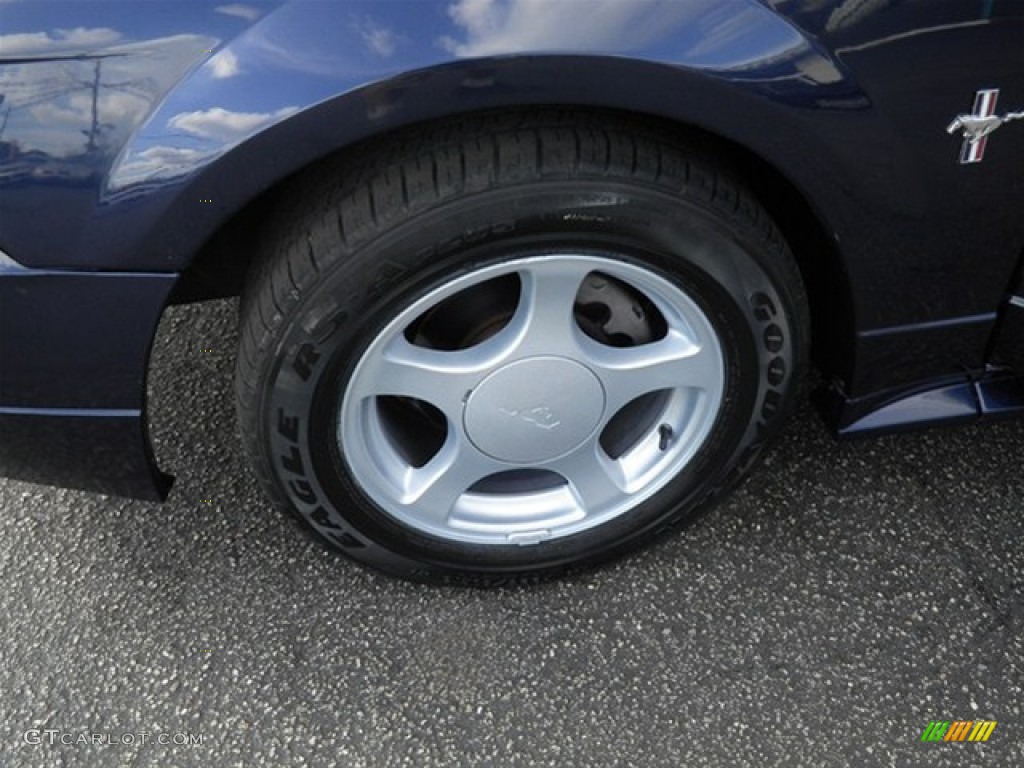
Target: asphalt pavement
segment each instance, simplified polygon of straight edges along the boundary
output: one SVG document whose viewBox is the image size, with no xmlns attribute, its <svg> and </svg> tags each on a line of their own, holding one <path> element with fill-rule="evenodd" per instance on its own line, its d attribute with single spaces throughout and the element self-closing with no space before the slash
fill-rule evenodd
<svg viewBox="0 0 1024 768">
<path fill-rule="evenodd" d="M 231 386 L 236 304 L 229 301 L 173 309 L 164 320 L 154 357 L 151 402 L 158 460 L 178 478 L 167 504 L 159 505 L 0 480 L 0 766 L 416 766 L 1017 766 L 1024 765 L 1024 640 L 1024 421 L 837 444 L 806 404 L 758 471 L 700 522 L 610 567 L 538 586 L 490 591 L 419 586 L 375 574 L 324 550 L 268 505 L 239 455 Z M 985 720 L 998 723 L 986 743 L 921 742 L 929 721 Z"/>
</svg>

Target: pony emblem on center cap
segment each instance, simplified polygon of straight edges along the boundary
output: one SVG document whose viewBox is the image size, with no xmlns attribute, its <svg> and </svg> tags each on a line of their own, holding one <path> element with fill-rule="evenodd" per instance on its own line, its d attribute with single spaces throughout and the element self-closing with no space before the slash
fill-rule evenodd
<svg viewBox="0 0 1024 768">
<path fill-rule="evenodd" d="M 499 408 L 499 411 L 503 414 L 510 417 L 517 418 L 533 425 L 549 431 L 559 426 L 561 422 L 550 408 L 546 406 L 538 406 L 533 408 L 523 409 L 513 409 Z"/>
</svg>

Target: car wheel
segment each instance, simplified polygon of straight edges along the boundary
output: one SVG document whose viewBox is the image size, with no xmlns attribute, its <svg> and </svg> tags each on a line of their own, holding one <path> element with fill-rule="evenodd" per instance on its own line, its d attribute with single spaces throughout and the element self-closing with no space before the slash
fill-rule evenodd
<svg viewBox="0 0 1024 768">
<path fill-rule="evenodd" d="M 544 112 L 431 128 L 365 153 L 328 162 L 296 181 L 270 230 L 244 296 L 237 381 L 242 435 L 258 475 L 278 505 L 295 512 L 322 539 L 358 561 L 412 579 L 491 584 L 549 575 L 616 556 L 694 514 L 741 476 L 788 413 L 804 368 L 809 333 L 806 303 L 795 262 L 768 216 L 722 163 L 674 138 L 613 118 L 589 129 L 580 115 Z"/>
</svg>

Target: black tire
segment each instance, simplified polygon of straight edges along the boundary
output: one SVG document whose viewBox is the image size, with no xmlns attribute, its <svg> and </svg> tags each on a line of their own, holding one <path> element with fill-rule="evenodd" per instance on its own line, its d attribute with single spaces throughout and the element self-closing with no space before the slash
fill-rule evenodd
<svg viewBox="0 0 1024 768">
<path fill-rule="evenodd" d="M 808 310 L 797 265 L 772 220 L 723 161 L 679 139 L 623 119 L 557 111 L 539 111 L 429 127 L 362 153 L 322 164 L 293 184 L 279 217 L 270 226 L 243 297 L 237 379 L 239 414 L 245 446 L 256 472 L 274 502 L 306 522 L 323 541 L 352 558 L 392 574 L 417 580 L 495 584 L 547 576 L 614 558 L 697 513 L 748 470 L 789 413 L 804 377 L 809 338 Z M 358 364 L 392 319 L 432 291 L 521 257 L 552 257 L 557 253 L 585 254 L 657 279 L 691 299 L 716 333 L 723 371 L 721 398 L 706 433 L 684 465 L 647 496 L 599 525 L 521 546 L 434 535 L 385 510 L 338 439 L 338 415 Z M 656 325 L 656 308 L 644 322 Z"/>
</svg>

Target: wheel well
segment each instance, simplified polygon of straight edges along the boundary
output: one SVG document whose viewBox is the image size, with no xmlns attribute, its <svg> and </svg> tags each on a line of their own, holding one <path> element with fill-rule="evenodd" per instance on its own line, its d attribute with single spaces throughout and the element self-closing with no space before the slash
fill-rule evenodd
<svg viewBox="0 0 1024 768">
<path fill-rule="evenodd" d="M 829 233 L 810 201 L 777 169 L 745 148 L 735 144 L 715 139 L 727 156 L 732 157 L 739 173 L 771 216 L 785 237 L 798 264 L 808 297 L 812 328 L 812 359 L 824 375 L 831 380 L 848 381 L 852 373 L 855 334 L 853 304 L 848 276 L 836 243 Z"/>
<path fill-rule="evenodd" d="M 810 201 L 773 165 L 741 145 L 689 125 L 640 114 L 613 112 L 620 121 L 624 116 L 646 131 L 657 131 L 669 140 L 683 141 L 723 160 L 747 183 L 783 233 L 797 261 L 808 295 L 812 317 L 813 359 L 827 377 L 847 380 L 853 364 L 853 306 L 846 272 L 836 245 Z M 294 178 L 302 175 L 304 168 L 255 197 L 227 221 L 205 242 L 179 280 L 170 301 L 182 303 L 240 295 L 255 252 L 262 222 L 270 220 Z M 335 154 L 343 160 L 345 154 L 360 158 L 374 145 L 423 128 L 411 125 L 342 149 Z M 587 115 L 588 121 L 597 121 L 610 110 L 595 111 L 571 107 L 572 111 Z M 473 118 L 471 114 L 457 117 L 461 122 Z"/>
</svg>

